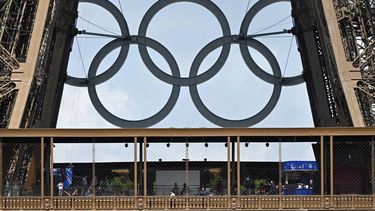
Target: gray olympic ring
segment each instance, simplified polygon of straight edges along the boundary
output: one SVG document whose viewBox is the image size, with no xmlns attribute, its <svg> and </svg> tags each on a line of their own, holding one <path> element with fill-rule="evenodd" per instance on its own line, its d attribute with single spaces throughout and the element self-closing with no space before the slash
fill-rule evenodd
<svg viewBox="0 0 375 211">
<path fill-rule="evenodd" d="M 80 0 L 80 2 L 88 2 L 96 4 L 108 10 L 116 19 L 120 26 L 124 39 L 115 39 L 103 47 L 94 58 L 90 66 L 87 79 L 79 79 L 68 76 L 70 85 L 77 86 L 87 86 L 90 98 L 95 108 L 101 116 L 109 122 L 117 126 L 130 128 L 145 127 L 151 126 L 159 122 L 167 116 L 173 108 L 178 99 L 181 86 L 189 86 L 189 90 L 194 104 L 200 113 L 209 121 L 219 126 L 226 127 L 247 127 L 260 122 L 270 114 L 276 105 L 281 93 L 282 86 L 295 85 L 303 82 L 302 76 L 283 78 L 279 65 L 275 57 L 267 47 L 257 40 L 244 36 L 246 34 L 253 17 L 263 8 L 273 3 L 291 0 L 263 0 L 256 3 L 249 11 L 242 22 L 239 36 L 235 35 L 230 35 L 230 28 L 227 19 L 220 9 L 212 2 L 208 0 L 160 0 L 151 7 L 143 18 L 139 30 L 139 36 L 130 36 L 126 22 L 122 15 L 114 5 L 104 0 Z M 130 44 L 139 44 L 139 50 L 143 61 L 151 73 L 159 79 L 166 83 L 173 85 L 172 92 L 167 102 L 159 112 L 151 117 L 141 120 L 128 120 L 122 119 L 114 115 L 106 109 L 100 101 L 96 91 L 96 85 L 104 82 L 114 76 L 119 70 L 126 59 Z M 152 39 L 146 37 L 147 28 L 151 20 L 159 10 L 175 2 L 190 2 L 198 4 L 212 12 L 219 21 L 222 28 L 223 37 L 216 39 L 205 46 L 198 54 L 195 58 L 190 69 L 190 73 L 188 78 L 181 78 L 178 65 L 173 56 L 163 45 Z M 229 55 L 230 48 L 232 43 L 238 43 L 244 60 L 249 69 L 258 77 L 263 80 L 274 85 L 272 95 L 265 107 L 259 112 L 251 117 L 239 120 L 230 120 L 222 118 L 214 114 L 205 106 L 200 97 L 196 86 L 212 78 L 218 73 L 225 63 Z M 121 47 L 121 53 L 115 62 L 108 70 L 97 76 L 96 77 L 97 70 L 104 57 L 117 47 Z M 165 58 L 171 69 L 172 75 L 167 74 L 158 68 L 149 56 L 146 46 L 151 47 Z M 198 76 L 198 71 L 202 62 L 210 52 L 222 46 L 222 50 L 219 58 L 211 68 Z M 258 51 L 266 58 L 272 69 L 273 75 L 269 74 L 260 68 L 252 58 L 247 47 L 251 47 Z"/>
<path fill-rule="evenodd" d="M 66 83 L 73 86 L 81 87 L 85 87 L 89 84 L 97 85 L 102 83 L 108 80 L 120 70 L 127 57 L 129 46 L 122 46 L 117 59 L 115 60 L 114 64 L 105 71 L 97 76 L 93 76 L 93 78 L 81 78 L 73 77 L 68 75 L 67 78 Z M 128 27 L 125 18 L 115 5 L 108 1 L 102 0 L 79 0 L 80 3 L 91 3 L 100 6 L 109 12 L 114 17 L 120 28 L 121 34 L 124 37 L 129 37 L 130 35 Z"/>
<path fill-rule="evenodd" d="M 284 86 L 290 86 L 300 84 L 304 82 L 303 73 L 297 76 L 291 77 L 283 77 L 281 76 L 277 77 L 268 73 L 258 66 L 255 62 L 251 56 L 247 45 L 243 44 L 240 44 L 240 50 L 243 58 L 245 62 L 249 68 L 256 76 L 265 81 L 272 84 L 280 84 Z M 240 31 L 240 36 L 246 36 L 250 25 L 253 19 L 259 11 L 272 4 L 280 2 L 290 2 L 290 0 L 262 0 L 254 4 L 251 8 L 246 14 L 241 24 Z"/>
<path fill-rule="evenodd" d="M 147 64 L 150 64 L 150 70 L 155 77 L 164 82 L 172 85 L 187 86 L 196 84 L 200 84 L 210 79 L 218 73 L 225 63 L 225 62 L 229 55 L 230 49 L 230 45 L 224 45 L 222 50 L 216 62 L 208 70 L 201 74 L 193 78 L 190 77 L 186 78 L 177 78 L 165 73 L 156 66 L 150 57 L 147 50 L 146 46 L 139 45 L 139 51 L 143 61 Z M 147 29 L 152 19 L 160 10 L 169 5 L 174 3 L 181 2 L 189 2 L 197 4 L 202 6 L 209 10 L 217 19 L 222 29 L 223 36 L 227 36 L 231 35 L 230 28 L 229 24 L 225 16 L 221 10 L 214 3 L 210 1 L 194 0 L 160 0 L 153 5 L 146 13 L 142 20 L 139 28 L 138 35 L 146 37 Z"/>
<path fill-rule="evenodd" d="M 95 108 L 102 117 L 109 122 L 117 126 L 125 128 L 129 128 L 148 127 L 153 125 L 159 122 L 163 119 L 168 115 L 175 105 L 178 99 L 180 91 L 180 86 L 174 85 L 173 86 L 171 94 L 167 102 L 161 110 L 156 114 L 148 118 L 141 120 L 134 120 L 134 121 L 122 119 L 114 115 L 105 108 L 99 99 L 96 89 L 95 83 L 91 83 L 87 85 L 90 99 Z M 94 77 L 100 64 L 107 54 L 113 50 L 124 45 L 128 46 L 132 44 L 139 44 L 144 45 L 150 47 L 162 55 L 169 65 L 171 69 L 173 77 L 180 77 L 179 69 L 177 63 L 170 52 L 166 48 L 156 41 L 149 38 L 136 36 L 130 36 L 130 39 L 116 39 L 110 42 L 109 44 L 102 48 L 94 58 L 90 66 L 89 72 L 88 74 L 89 78 Z"/>
<path fill-rule="evenodd" d="M 271 97 L 265 107 L 259 112 L 251 117 L 245 119 L 239 120 L 231 120 L 225 119 L 216 115 L 207 108 L 202 101 L 200 97 L 198 92 L 197 85 L 193 85 L 189 86 L 190 94 L 195 106 L 198 110 L 206 119 L 215 124 L 222 127 L 248 127 L 260 122 L 270 114 L 276 105 L 280 97 L 282 88 L 281 84 L 274 84 L 273 91 Z M 281 72 L 280 68 L 276 59 L 272 53 L 268 48 L 258 41 L 254 39 L 250 38 L 244 39 L 240 39 L 239 36 L 232 35 L 230 36 L 219 38 L 215 40 L 205 47 L 205 55 L 202 55 L 203 59 L 196 62 L 196 67 L 190 71 L 190 77 L 194 77 L 197 75 L 199 67 L 206 56 L 211 52 L 217 48 L 225 44 L 237 43 L 237 42 L 241 45 L 249 46 L 260 52 L 266 59 L 271 66 L 273 73 L 277 76 L 281 77 Z"/>
</svg>

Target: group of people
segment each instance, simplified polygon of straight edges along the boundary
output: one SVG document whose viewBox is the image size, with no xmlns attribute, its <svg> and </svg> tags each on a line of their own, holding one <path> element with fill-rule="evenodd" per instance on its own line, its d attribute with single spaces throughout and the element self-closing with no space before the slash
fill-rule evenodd
<svg viewBox="0 0 375 211">
<path fill-rule="evenodd" d="M 177 184 L 178 183 L 175 183 L 173 188 L 172 189 L 170 194 L 171 196 L 182 195 L 186 195 L 186 194 L 190 195 L 190 190 L 187 186 L 185 182 L 183 185 L 183 187 L 181 191 L 180 192 Z"/>
<path fill-rule="evenodd" d="M 180 191 L 177 183 L 175 183 L 174 186 L 171 191 L 170 196 L 185 195 L 190 195 L 190 190 L 187 186 L 185 182 L 183 185 L 183 187 L 181 191 Z M 206 188 L 202 187 L 200 190 L 199 195 L 204 196 L 210 195 L 209 194 L 206 190 Z"/>
</svg>

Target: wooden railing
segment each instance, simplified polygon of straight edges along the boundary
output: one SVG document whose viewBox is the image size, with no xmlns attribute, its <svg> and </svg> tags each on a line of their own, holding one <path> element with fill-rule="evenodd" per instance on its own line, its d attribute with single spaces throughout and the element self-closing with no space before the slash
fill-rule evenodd
<svg viewBox="0 0 375 211">
<path fill-rule="evenodd" d="M 116 196 L 108 197 L 51 197 L 2 197 L 0 201 L 0 210 L 38 210 L 42 209 L 59 210 L 108 210 L 112 209 L 119 210 L 144 210 L 142 209 L 155 210 L 184 209 L 202 209 L 221 210 L 225 209 L 230 210 L 248 210 L 255 209 L 259 210 L 280 209 L 353 209 L 375 209 L 375 195 L 336 195 L 332 197 L 316 195 L 312 196 L 268 196 L 261 195 L 257 196 L 243 196 L 239 197 L 233 196 L 207 196 L 203 197 L 199 196 L 191 196 L 187 197 L 183 196 L 174 197 L 164 196 L 150 196 L 146 198 L 142 197 L 120 197 Z"/>
</svg>

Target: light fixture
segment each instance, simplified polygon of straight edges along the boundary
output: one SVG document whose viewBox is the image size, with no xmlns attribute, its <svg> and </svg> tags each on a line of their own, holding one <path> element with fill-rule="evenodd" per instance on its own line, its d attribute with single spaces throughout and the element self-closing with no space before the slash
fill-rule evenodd
<svg viewBox="0 0 375 211">
<path fill-rule="evenodd" d="M 162 162 L 162 160 L 163 159 L 159 158 L 159 162 Z"/>
<path fill-rule="evenodd" d="M 170 143 L 167 143 L 166 147 L 167 146 L 168 149 L 170 147 Z"/>
<path fill-rule="evenodd" d="M 204 158 L 205 163 L 207 160 L 207 158 Z"/>
<path fill-rule="evenodd" d="M 205 143 L 204 146 L 207 147 L 208 147 L 208 143 Z"/>
<path fill-rule="evenodd" d="M 228 147 L 228 145 L 229 144 L 225 143 L 225 147 Z"/>
<path fill-rule="evenodd" d="M 189 143 L 186 143 L 185 146 L 188 147 L 189 147 Z"/>
<path fill-rule="evenodd" d="M 146 146 L 147 149 L 149 147 L 149 143 L 147 143 Z"/>
<path fill-rule="evenodd" d="M 245 144 L 245 147 L 248 147 L 249 145 L 249 143 L 247 141 Z"/>
<path fill-rule="evenodd" d="M 265 144 L 267 148 L 268 146 L 269 148 L 269 143 L 268 142 Z"/>
<path fill-rule="evenodd" d="M 128 146 L 128 143 L 125 143 L 125 148 L 129 147 Z"/>
</svg>

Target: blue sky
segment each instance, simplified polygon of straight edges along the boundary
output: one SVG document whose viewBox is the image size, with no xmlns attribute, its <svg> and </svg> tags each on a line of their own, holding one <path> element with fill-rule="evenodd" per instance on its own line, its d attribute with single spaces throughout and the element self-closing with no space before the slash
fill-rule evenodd
<svg viewBox="0 0 375 211">
<path fill-rule="evenodd" d="M 193 59 L 204 46 L 213 40 L 222 36 L 219 23 L 211 13 L 201 6 L 186 1 L 170 5 L 163 9 L 152 19 L 147 32 L 147 36 L 159 42 L 169 49 L 178 63 L 182 76 L 187 77 Z M 132 44 L 127 58 L 121 70 L 112 78 L 106 82 L 97 86 L 99 97 L 106 108 L 118 117 L 133 120 L 143 119 L 151 116 L 161 109 L 166 102 L 170 94 L 172 86 L 164 83 L 151 74 L 144 65 L 138 52 L 138 46 Z M 198 86 L 199 93 L 206 106 L 217 115 L 229 119 L 241 119 L 249 117 L 257 113 L 264 107 L 271 95 L 273 86 L 257 78 L 247 67 L 242 59 L 238 45 L 232 44 L 230 55 L 224 66 L 217 75 L 208 81 Z M 279 102 L 271 114 L 264 120 L 253 127 L 313 127 L 312 117 L 305 84 L 283 88 Z M 96 112 L 89 99 L 87 89 L 65 85 L 57 128 L 117 128 L 105 120 Z M 158 128 L 207 128 L 218 127 L 207 120 L 197 111 L 192 101 L 187 87 L 182 87 L 179 98 L 176 105 L 168 116 L 153 127 Z M 302 67 L 296 41 L 289 33 L 277 36 L 256 38 L 269 47 L 279 62 L 282 71 L 285 76 L 294 76 L 302 73 Z M 106 44 L 112 40 L 107 38 L 78 35 L 74 42 L 68 67 L 68 74 L 77 77 L 85 77 L 93 57 Z M 280 31 L 284 29 L 290 29 L 293 25 L 290 15 L 291 9 L 289 2 L 274 3 L 260 12 L 255 18 L 249 29 L 248 34 Z M 92 32 L 103 33 L 110 31 L 119 34 L 119 28 L 110 14 L 98 6 L 87 3 L 80 3 L 77 25 L 78 29 Z M 156 1 L 121 0 L 121 6 L 117 0 L 112 0 L 113 4 L 121 8 L 128 24 L 131 35 L 137 35 L 139 26 L 142 18 L 146 12 Z M 241 23 L 246 11 L 248 0 L 225 1 L 221 0 L 213 0 L 226 16 L 230 25 L 232 35 L 238 34 Z M 265 58 L 250 47 L 250 51 L 258 65 L 270 73 L 270 67 Z M 201 73 L 211 66 L 218 56 L 221 49 L 217 49 L 205 59 L 199 71 Z M 170 74 L 168 66 L 161 56 L 151 50 L 151 57 L 160 69 Z M 107 56 L 97 71 L 101 72 L 110 66 L 118 54 L 118 49 Z M 291 49 L 289 59 L 287 63 L 289 48 Z M 250 7 L 257 1 L 251 0 Z M 95 23 L 95 26 L 85 20 Z"/>
<path fill-rule="evenodd" d="M 169 49 L 178 63 L 182 76 L 187 78 L 191 63 L 199 51 L 212 40 L 222 36 L 219 24 L 215 17 L 204 8 L 193 3 L 181 2 L 168 6 L 159 12 L 150 23 L 147 36 L 158 41 Z M 97 86 L 99 97 L 107 109 L 119 117 L 132 120 L 142 119 L 151 116 L 161 109 L 166 102 L 171 92 L 171 85 L 166 84 L 154 77 L 146 68 L 141 59 L 136 45 L 132 45 L 127 59 L 123 67 L 114 77 L 103 84 Z M 207 107 L 219 116 L 230 119 L 242 119 L 253 115 L 262 109 L 271 95 L 273 86 L 257 78 L 246 66 L 240 54 L 239 47 L 233 43 L 231 53 L 226 63 L 219 73 L 210 80 L 198 86 L 199 93 Z M 263 122 L 259 123 L 254 127 L 313 127 L 312 120 L 305 84 L 291 87 L 283 87 L 281 98 L 275 109 Z M 88 98 L 87 89 L 65 85 L 61 109 L 58 124 L 60 128 L 89 128 L 116 127 L 108 123 L 96 113 Z M 187 87 L 183 87 L 177 104 L 168 116 L 162 121 L 154 126 L 158 128 L 173 127 L 181 128 L 188 127 L 218 127 L 202 117 L 193 104 Z M 281 36 L 258 38 L 258 40 L 268 46 L 275 55 L 285 76 L 294 76 L 301 73 L 302 69 L 295 39 L 286 34 Z M 75 41 L 71 55 L 67 74 L 78 77 L 82 77 L 86 75 L 92 59 L 101 47 L 112 39 L 79 35 Z M 249 28 L 249 34 L 261 31 L 261 33 L 278 31 L 292 28 L 292 21 L 290 17 L 273 27 L 265 29 L 290 15 L 290 5 L 286 2 L 271 5 L 258 14 Z M 78 29 L 101 33 L 109 33 L 83 20 L 88 20 L 103 28 L 119 34 L 119 28 L 112 17 L 103 9 L 95 5 L 87 3 L 81 3 L 79 7 Z M 136 35 L 141 20 L 147 10 L 155 1 L 145 1 L 127 0 L 120 3 L 132 35 Z M 245 13 L 248 1 L 244 0 L 232 1 L 219 1 L 212 1 L 217 4 L 226 16 L 229 22 L 233 34 L 238 34 L 240 25 Z M 211 53 L 204 61 L 199 73 L 204 71 L 216 60 L 220 49 Z M 156 53 L 151 51 L 152 57 L 157 65 L 167 73 L 171 73 L 165 61 Z M 270 67 L 263 57 L 254 50 L 250 49 L 259 66 L 270 72 Z M 118 51 L 114 51 L 108 55 L 99 69 L 99 73 L 112 64 Z M 286 62 L 289 47 L 292 39 L 292 48 L 288 64 Z M 78 44 L 82 54 L 83 62 L 79 55 Z M 112 1 L 115 5 L 119 6 L 118 1 Z M 256 3 L 252 0 L 250 4 Z"/>
</svg>

